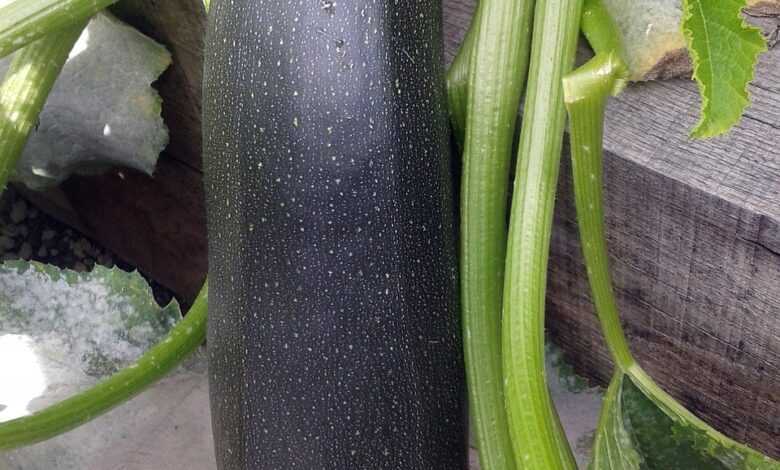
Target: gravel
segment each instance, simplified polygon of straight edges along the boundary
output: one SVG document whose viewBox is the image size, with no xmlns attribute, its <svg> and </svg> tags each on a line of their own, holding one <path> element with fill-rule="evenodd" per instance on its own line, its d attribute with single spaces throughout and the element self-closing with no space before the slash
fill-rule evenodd
<svg viewBox="0 0 780 470">
<path fill-rule="evenodd" d="M 80 272 L 89 271 L 97 264 L 107 267 L 116 267 L 128 271 L 136 270 L 134 266 L 120 259 L 113 253 L 95 241 L 44 213 L 31 204 L 12 188 L 8 187 L 0 198 L 0 261 L 19 260 L 37 261 Z M 156 301 L 162 305 L 169 303 L 175 297 L 169 290 L 144 276 L 151 285 Z"/>
</svg>

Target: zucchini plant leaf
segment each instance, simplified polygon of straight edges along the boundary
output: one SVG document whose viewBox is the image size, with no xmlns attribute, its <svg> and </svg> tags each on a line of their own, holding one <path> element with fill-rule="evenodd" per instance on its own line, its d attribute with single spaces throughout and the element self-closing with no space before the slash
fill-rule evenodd
<svg viewBox="0 0 780 470">
<path fill-rule="evenodd" d="M 99 380 L 134 362 L 144 352 L 165 336 L 181 317 L 179 306 L 174 302 L 165 307 L 158 306 L 146 281 L 138 274 L 97 266 L 91 272 L 79 273 L 36 262 L 13 261 L 0 265 L 0 383 L 13 383 L 14 387 L 0 387 L 0 422 L 28 415 L 94 384 Z"/>
<path fill-rule="evenodd" d="M 768 48 L 759 29 L 748 26 L 742 18 L 741 12 L 746 0 L 684 0 L 682 26 L 694 68 L 693 76 L 698 84 L 702 100 L 700 119 L 691 133 L 692 137 L 705 138 L 723 134 L 738 122 L 749 101 L 746 85 L 752 80 L 758 56 Z"/>
<path fill-rule="evenodd" d="M 716 470 L 780 470 L 780 463 L 724 436 L 694 416 L 661 390 L 637 365 L 624 372 L 618 370 L 613 377 L 605 398 L 594 447 L 591 470 L 647 470 L 654 469 L 677 470 L 701 469 Z"/>
<path fill-rule="evenodd" d="M 129 167 L 148 174 L 153 173 L 159 155 L 168 143 L 168 132 L 161 115 L 162 101 L 157 91 L 151 86 L 171 64 L 171 55 L 163 46 L 104 11 L 91 20 L 74 47 L 57 80 L 40 115 L 36 129 L 31 133 L 12 179 L 34 189 L 39 189 L 57 184 L 72 174 L 94 173 L 113 166 Z M 4 75 L 13 56 L 0 61 L 0 78 Z"/>
</svg>

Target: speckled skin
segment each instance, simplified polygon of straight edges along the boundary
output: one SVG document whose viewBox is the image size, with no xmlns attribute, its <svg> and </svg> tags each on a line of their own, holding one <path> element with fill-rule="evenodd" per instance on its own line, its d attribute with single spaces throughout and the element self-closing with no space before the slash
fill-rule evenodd
<svg viewBox="0 0 780 470">
<path fill-rule="evenodd" d="M 219 468 L 226 470 L 283 469 L 465 469 L 464 381 L 458 314 L 454 214 L 440 38 L 440 4 L 438 0 L 216 0 L 212 2 L 206 51 L 204 110 L 205 165 L 210 251 L 209 343 L 212 415 Z"/>
</svg>

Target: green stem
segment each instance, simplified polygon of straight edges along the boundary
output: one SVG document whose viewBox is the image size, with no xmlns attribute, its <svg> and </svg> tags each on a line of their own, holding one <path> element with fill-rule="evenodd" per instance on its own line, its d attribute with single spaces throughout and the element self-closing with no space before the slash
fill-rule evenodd
<svg viewBox="0 0 780 470">
<path fill-rule="evenodd" d="M 656 384 L 653 380 L 636 362 L 632 355 L 621 325 L 609 271 L 605 233 L 603 205 L 602 148 L 604 112 L 609 95 L 615 94 L 628 72 L 625 65 L 614 52 L 598 54 L 587 63 L 564 78 L 565 102 L 570 117 L 572 166 L 574 177 L 575 198 L 581 242 L 594 303 L 610 351 L 620 371 L 628 375 L 637 386 L 670 416 L 676 416 L 704 431 L 712 438 L 738 446 L 740 450 L 754 452 L 745 446 L 735 443 L 694 415 Z"/>
<path fill-rule="evenodd" d="M 464 333 L 464 349 L 471 413 L 482 468 L 489 470 L 515 470 L 503 395 L 501 359 L 500 322 L 506 240 L 507 196 L 513 137 L 519 104 L 528 63 L 529 39 L 533 0 L 482 0 L 474 21 L 471 35 L 473 44 L 462 50 L 470 52 L 466 99 L 466 110 L 461 201 L 461 269 L 462 321 Z"/>
<path fill-rule="evenodd" d="M 95 14 L 117 0 L 16 0 L 0 9 L 0 58 L 4 57 L 49 33 L 86 21 Z"/>
<path fill-rule="evenodd" d="M 547 269 L 552 222 L 565 118 L 561 79 L 572 68 L 578 36 L 582 0 L 536 0 L 530 70 L 524 110 L 507 250 L 502 333 L 504 381 L 511 435 L 516 457 L 523 468 L 552 470 L 577 468 L 562 430 L 546 384 L 544 358 L 544 315 Z"/>
<path fill-rule="evenodd" d="M 0 87 L 0 157 L 0 193 L 6 186 L 9 178 L 15 170 L 30 133 L 35 126 L 39 115 L 54 84 L 72 48 L 86 25 L 83 21 L 80 25 L 65 29 L 33 43 L 21 50 L 14 58 Z"/>
<path fill-rule="evenodd" d="M 85 391 L 31 415 L 6 422 L 0 424 L 0 450 L 7 450 L 39 442 L 67 431 L 95 418 L 136 395 L 161 378 L 177 366 L 204 341 L 205 337 L 208 299 L 208 283 L 206 282 L 187 315 L 169 333 L 164 339 L 144 354 L 132 365 L 120 371 L 104 381 Z"/>
<path fill-rule="evenodd" d="M 461 150 L 463 149 L 465 135 L 468 83 L 471 58 L 480 21 L 479 19 L 482 8 L 478 6 L 471 20 L 471 24 L 447 73 L 446 80 L 448 99 L 448 109 L 454 136 Z"/>
<path fill-rule="evenodd" d="M 598 54 L 584 65 L 564 78 L 565 102 L 570 118 L 570 131 L 572 166 L 574 177 L 575 198 L 581 242 L 593 299 L 609 348 L 618 366 L 625 371 L 635 363 L 621 326 L 610 275 L 603 216 L 602 173 L 602 143 L 604 112 L 607 100 L 625 76 L 627 68 L 615 52 Z"/>
<path fill-rule="evenodd" d="M 586 0 L 583 16 L 583 30 L 597 54 L 590 61 L 564 78 L 563 84 L 566 108 L 569 114 L 572 163 L 577 214 L 580 237 L 594 304 L 609 348 L 618 368 L 608 390 L 605 403 L 619 399 L 619 389 L 625 375 L 670 418 L 694 427 L 721 445 L 740 453 L 752 463 L 745 464 L 746 468 L 753 463 L 759 463 L 767 468 L 775 468 L 777 463 L 742 444 L 736 442 L 721 433 L 693 414 L 655 383 L 633 358 L 621 325 L 609 270 L 605 231 L 602 186 L 603 152 L 602 148 L 604 115 L 608 96 L 618 94 L 624 87 L 629 74 L 624 58 L 620 33 L 599 0 Z M 598 429 L 606 429 L 609 425 L 610 413 L 621 412 L 618 406 L 604 406 Z M 605 435 L 598 433 L 596 446 L 600 445 L 599 440 Z"/>
<path fill-rule="evenodd" d="M 584 0 L 581 21 L 581 29 L 596 54 L 607 53 L 614 53 L 625 63 L 626 58 L 622 38 L 622 34 L 608 11 L 601 0 Z M 625 79 L 621 75 L 620 79 Z"/>
</svg>

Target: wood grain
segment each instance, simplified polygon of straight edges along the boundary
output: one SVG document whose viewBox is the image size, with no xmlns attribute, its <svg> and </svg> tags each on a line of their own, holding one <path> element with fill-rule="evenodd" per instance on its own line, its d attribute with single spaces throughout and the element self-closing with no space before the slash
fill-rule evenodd
<svg viewBox="0 0 780 470">
<path fill-rule="evenodd" d="M 696 120 L 698 101 L 695 85 L 688 81 L 653 82 L 633 86 L 610 104 L 605 133 L 606 212 L 612 264 L 622 316 L 635 354 L 658 382 L 700 416 L 730 436 L 780 458 L 780 196 L 780 49 L 775 48 L 762 57 L 756 82 L 750 88 L 755 103 L 737 128 L 726 137 L 708 141 L 692 141 L 686 136 Z M 171 146 L 161 161 L 154 179 L 133 173 L 116 171 L 99 177 L 81 177 L 70 180 L 51 199 L 60 218 L 88 230 L 105 245 L 187 299 L 193 297 L 206 271 L 206 248 L 200 176 L 200 71 L 203 13 L 192 0 L 131 0 L 121 14 L 170 47 L 176 66 L 160 81 L 165 117 L 172 130 Z M 594 315 L 578 242 L 568 161 L 565 156 L 557 202 L 549 281 L 548 328 L 579 372 L 605 383 L 613 368 Z M 445 0 L 445 45 L 448 62 L 452 58 L 469 22 L 474 6 L 473 0 Z"/>
</svg>

